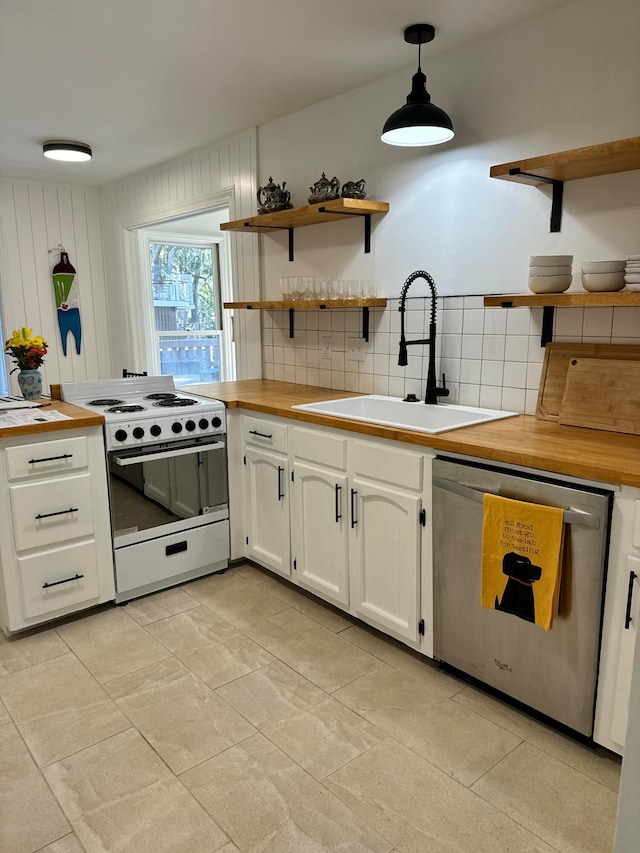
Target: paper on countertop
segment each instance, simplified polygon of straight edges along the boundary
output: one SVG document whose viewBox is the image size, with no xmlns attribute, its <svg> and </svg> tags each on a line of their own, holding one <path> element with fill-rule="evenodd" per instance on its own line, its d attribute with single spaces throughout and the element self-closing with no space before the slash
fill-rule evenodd
<svg viewBox="0 0 640 853">
<path fill-rule="evenodd" d="M 35 425 L 42 423 L 73 419 L 69 416 L 55 410 L 45 410 L 37 408 L 31 409 L 23 409 L 8 411 L 0 411 L 0 429 L 4 428 L 31 425 Z"/>
<path fill-rule="evenodd" d="M 2 396 L 0 399 L 0 411 L 22 409 L 37 408 L 42 406 L 42 403 L 38 402 L 28 401 L 21 397 L 13 396 Z"/>
</svg>

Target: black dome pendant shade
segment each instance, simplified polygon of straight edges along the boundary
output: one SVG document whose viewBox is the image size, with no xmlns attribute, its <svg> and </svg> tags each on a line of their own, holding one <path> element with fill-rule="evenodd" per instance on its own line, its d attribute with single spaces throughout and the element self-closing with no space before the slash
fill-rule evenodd
<svg viewBox="0 0 640 853">
<path fill-rule="evenodd" d="M 418 68 L 412 79 L 412 89 L 407 98 L 406 104 L 392 114 L 385 123 L 381 137 L 382 141 L 393 146 L 418 147 L 440 144 L 449 141 L 454 135 L 452 120 L 443 110 L 431 103 L 431 98 L 426 89 L 426 77 L 420 68 L 420 45 L 432 41 L 435 35 L 435 28 L 429 24 L 415 24 L 405 29 L 404 38 L 407 43 L 419 45 Z"/>
</svg>

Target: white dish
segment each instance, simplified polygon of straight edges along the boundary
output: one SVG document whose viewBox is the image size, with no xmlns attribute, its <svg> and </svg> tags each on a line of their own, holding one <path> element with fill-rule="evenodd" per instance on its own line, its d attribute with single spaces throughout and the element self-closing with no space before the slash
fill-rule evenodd
<svg viewBox="0 0 640 853">
<path fill-rule="evenodd" d="M 563 275 L 561 276 L 533 276 L 529 277 L 528 284 L 529 288 L 532 292 L 540 294 L 549 293 L 560 293 L 565 291 L 570 287 L 572 280 L 572 275 Z"/>
<path fill-rule="evenodd" d="M 624 270 L 626 262 L 625 260 L 611 260 L 609 261 L 605 261 L 587 262 L 582 264 L 582 272 L 588 274 L 598 274 L 622 272 Z"/>
<path fill-rule="evenodd" d="M 529 274 L 531 277 L 542 276 L 554 276 L 571 275 L 572 270 L 571 265 L 561 265 L 557 266 L 529 266 Z"/>
<path fill-rule="evenodd" d="M 640 281 L 636 282 L 627 282 L 625 289 L 629 291 L 640 291 Z"/>
<path fill-rule="evenodd" d="M 584 273 L 581 275 L 583 288 L 590 292 L 605 292 L 621 290 L 625 286 L 625 281 L 623 272 L 613 272 L 609 273 Z"/>
<path fill-rule="evenodd" d="M 571 265 L 573 261 L 573 255 L 542 255 L 538 256 L 529 256 L 529 266 L 550 266 Z"/>
<path fill-rule="evenodd" d="M 640 271 L 639 273 L 629 274 L 625 274 L 624 279 L 627 284 L 640 283 Z"/>
</svg>

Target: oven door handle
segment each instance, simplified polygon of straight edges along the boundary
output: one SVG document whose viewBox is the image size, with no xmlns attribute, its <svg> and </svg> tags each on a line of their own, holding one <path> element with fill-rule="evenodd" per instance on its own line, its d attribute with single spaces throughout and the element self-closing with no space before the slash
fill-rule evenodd
<svg viewBox="0 0 640 853">
<path fill-rule="evenodd" d="M 497 494 L 484 490 L 480 490 L 445 478 L 435 477 L 433 480 L 433 486 L 446 490 L 479 503 L 483 502 L 484 494 Z M 564 523 L 590 528 L 598 529 L 600 525 L 600 520 L 599 516 L 574 508 L 570 507 L 564 510 L 563 519 Z M 508 497 L 504 495 L 501 497 Z"/>
<path fill-rule="evenodd" d="M 214 442 L 204 445 L 193 445 L 183 448 L 156 452 L 149 452 L 132 456 L 113 456 L 113 461 L 119 466 L 123 467 L 150 461 L 173 458 L 177 456 L 187 455 L 196 453 L 207 452 L 214 450 L 224 449 L 226 443 L 222 442 Z"/>
</svg>

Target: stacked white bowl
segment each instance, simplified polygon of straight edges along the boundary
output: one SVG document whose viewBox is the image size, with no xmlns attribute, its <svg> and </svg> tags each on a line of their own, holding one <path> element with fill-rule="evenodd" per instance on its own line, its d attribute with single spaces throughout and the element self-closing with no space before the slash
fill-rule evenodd
<svg viewBox="0 0 640 853">
<path fill-rule="evenodd" d="M 628 257 L 624 271 L 624 279 L 628 290 L 635 291 L 640 291 L 640 254 L 633 254 Z"/>
<path fill-rule="evenodd" d="M 573 255 L 556 255 L 544 256 L 529 256 L 529 275 L 528 286 L 531 291 L 538 294 L 553 293 L 560 293 L 565 291 L 570 287 L 572 279 L 571 266 L 573 259 Z"/>
<path fill-rule="evenodd" d="M 625 268 L 626 262 L 623 260 L 613 260 L 609 261 L 599 261 L 582 263 L 582 284 L 584 289 L 590 292 L 608 292 L 621 290 L 625 285 Z"/>
</svg>

